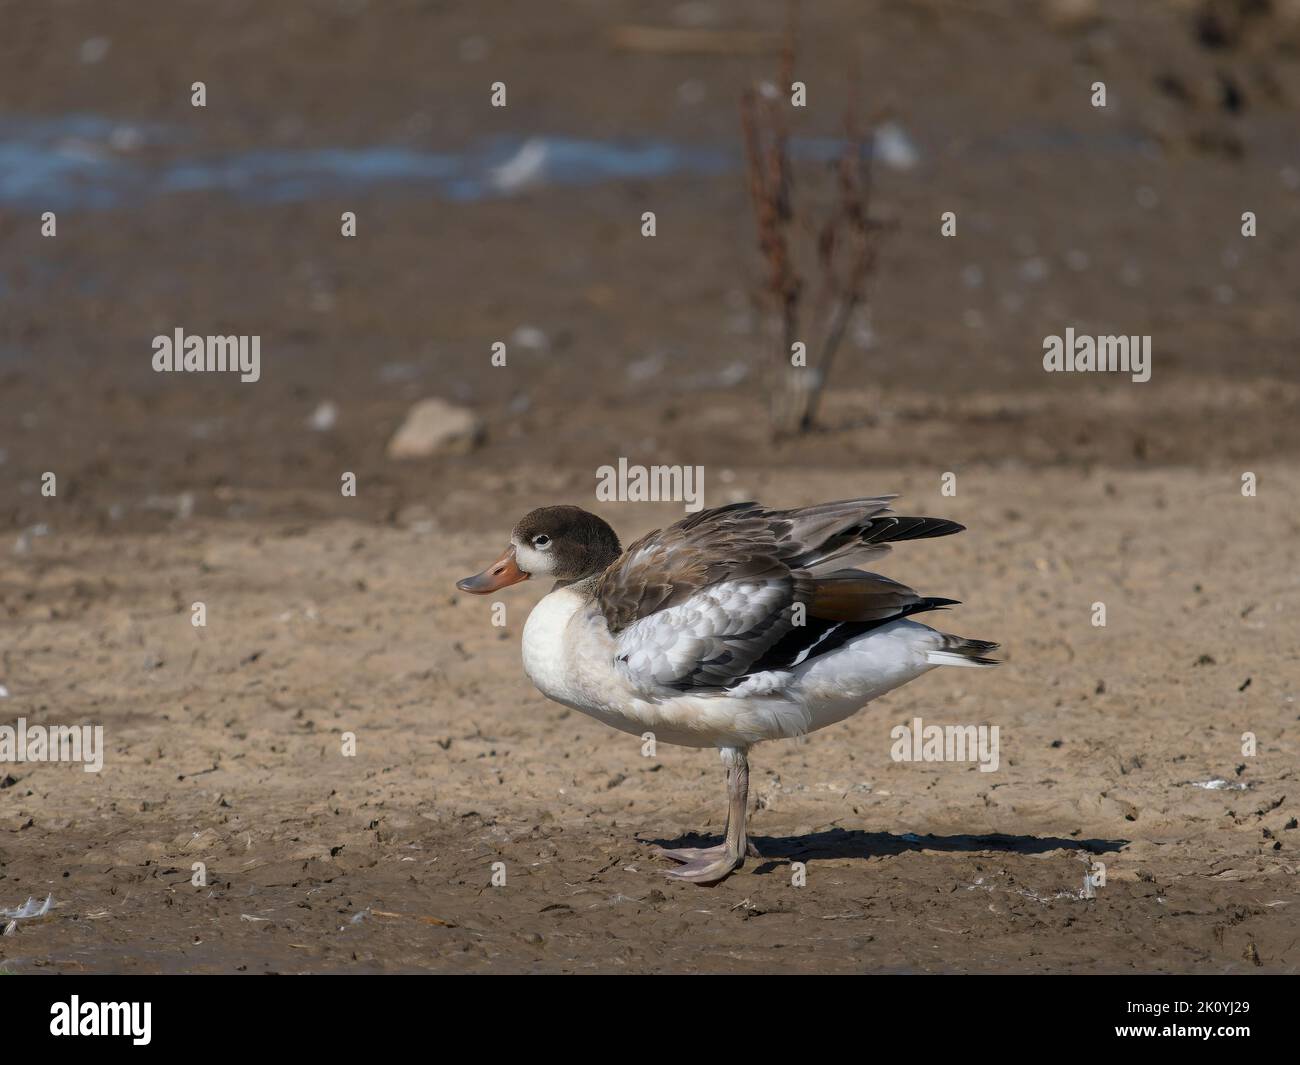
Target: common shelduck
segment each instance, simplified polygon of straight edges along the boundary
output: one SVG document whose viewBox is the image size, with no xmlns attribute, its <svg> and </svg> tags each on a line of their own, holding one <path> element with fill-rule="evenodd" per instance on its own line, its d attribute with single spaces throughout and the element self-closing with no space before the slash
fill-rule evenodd
<svg viewBox="0 0 1300 1065">
<path fill-rule="evenodd" d="M 548 506 L 530 512 L 515 526 L 506 552 L 484 571 L 457 583 L 465 591 L 484 595 L 535 576 L 555 579 L 554 587 L 532 611 L 523 630 L 522 651 L 525 673 L 545 696 L 626 732 L 690 747 L 720 747 L 727 768 L 729 812 L 724 842 L 712 848 L 657 848 L 657 853 L 683 864 L 668 875 L 705 884 L 720 880 L 756 852 L 746 835 L 749 748 L 759 741 L 798 737 L 843 720 L 879 696 L 940 665 L 989 666 L 996 644 L 946 634 L 910 619 L 910 615 L 956 604 L 955 600 L 927 597 L 885 576 L 853 568 L 885 554 L 893 542 L 950 535 L 964 528 L 949 520 L 889 514 L 890 495 L 774 511 L 749 501 L 702 511 L 633 543 L 625 552 L 606 521 L 576 506 Z"/>
</svg>

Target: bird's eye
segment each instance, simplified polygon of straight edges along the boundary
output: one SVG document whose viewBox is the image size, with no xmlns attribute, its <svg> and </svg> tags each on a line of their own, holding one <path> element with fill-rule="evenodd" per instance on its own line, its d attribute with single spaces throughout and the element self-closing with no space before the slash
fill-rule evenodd
<svg viewBox="0 0 1300 1065">
<path fill-rule="evenodd" d="M 551 538 L 545 534 L 539 534 L 533 538 L 532 543 L 534 547 L 540 550 L 547 550 L 551 545 Z"/>
</svg>

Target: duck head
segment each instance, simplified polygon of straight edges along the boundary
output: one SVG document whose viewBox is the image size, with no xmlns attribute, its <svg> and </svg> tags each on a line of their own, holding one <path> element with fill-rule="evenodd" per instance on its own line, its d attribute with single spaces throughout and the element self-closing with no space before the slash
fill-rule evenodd
<svg viewBox="0 0 1300 1065">
<path fill-rule="evenodd" d="M 617 559 L 621 552 L 619 540 L 610 526 L 600 518 L 578 507 L 563 505 L 539 508 L 524 516 L 514 528 L 509 545 L 500 557 L 481 572 L 456 582 L 460 590 L 476 594 L 487 594 L 535 576 L 546 576 L 562 582 L 575 582 L 599 575 Z"/>
</svg>

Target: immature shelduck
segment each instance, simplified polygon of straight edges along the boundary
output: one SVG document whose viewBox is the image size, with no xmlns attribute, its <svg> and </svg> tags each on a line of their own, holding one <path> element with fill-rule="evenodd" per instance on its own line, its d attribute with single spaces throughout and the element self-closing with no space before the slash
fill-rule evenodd
<svg viewBox="0 0 1300 1065">
<path fill-rule="evenodd" d="M 552 506 L 534 510 L 519 522 L 503 555 L 484 571 L 457 583 L 461 590 L 484 595 L 535 576 L 549 576 L 557 582 L 531 613 L 522 634 L 524 671 L 544 695 L 623 731 L 689 747 L 719 747 L 728 770 L 729 814 L 724 842 L 715 847 L 656 850 L 683 865 L 669 876 L 704 884 L 720 880 L 756 852 L 747 839 L 748 748 L 759 741 L 801 736 L 847 718 L 871 700 L 940 665 L 989 666 L 996 644 L 948 635 L 908 619 L 913 614 L 955 604 L 955 600 L 926 597 L 884 576 L 852 568 L 887 553 L 890 542 L 949 535 L 964 527 L 949 520 L 889 515 L 889 495 L 779 511 L 748 502 L 706 510 L 643 537 L 625 551 L 607 522 L 575 506 Z"/>
</svg>

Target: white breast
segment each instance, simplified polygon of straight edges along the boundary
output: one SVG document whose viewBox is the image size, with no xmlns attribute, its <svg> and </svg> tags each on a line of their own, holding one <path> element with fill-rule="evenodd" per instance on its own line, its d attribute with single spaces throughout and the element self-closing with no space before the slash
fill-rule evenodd
<svg viewBox="0 0 1300 1065">
<path fill-rule="evenodd" d="M 567 660 L 570 650 L 566 636 L 570 621 L 584 605 L 583 598 L 566 587 L 549 592 L 534 608 L 524 627 L 522 639 L 522 654 L 525 673 L 542 693 L 557 701 L 572 705 L 577 694 Z"/>
<path fill-rule="evenodd" d="M 614 666 L 617 650 L 602 614 L 593 602 L 564 587 L 545 596 L 530 615 L 523 631 L 523 664 L 528 677 L 544 695 L 624 732 L 639 735 L 649 732 L 666 742 L 694 746 L 715 746 L 719 735 L 728 735 L 733 706 L 726 699 L 671 695 L 665 699 L 649 697 L 634 689 Z"/>
</svg>

